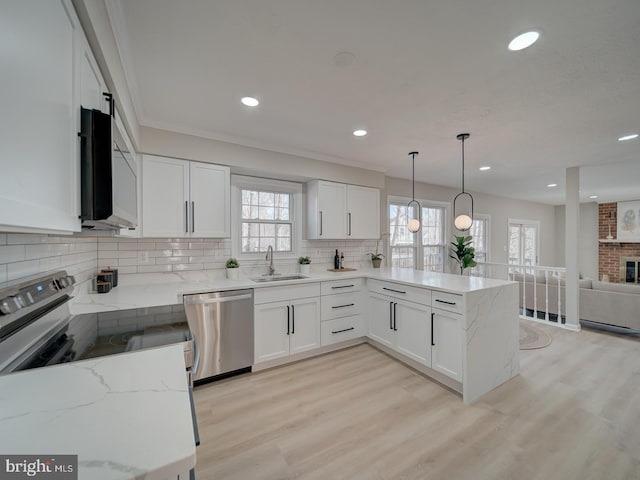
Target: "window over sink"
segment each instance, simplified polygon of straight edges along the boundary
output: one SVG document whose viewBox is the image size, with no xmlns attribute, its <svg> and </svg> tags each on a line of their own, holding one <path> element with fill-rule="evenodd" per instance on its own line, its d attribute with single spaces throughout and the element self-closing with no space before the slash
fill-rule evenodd
<svg viewBox="0 0 640 480">
<path fill-rule="evenodd" d="M 270 245 L 277 257 L 295 257 L 300 243 L 301 233 L 301 205 L 302 185 L 298 183 L 235 175 L 231 178 L 234 192 L 234 209 L 233 217 L 235 221 L 232 238 L 233 244 L 233 255 L 241 258 L 252 259 L 262 259 Z"/>
</svg>

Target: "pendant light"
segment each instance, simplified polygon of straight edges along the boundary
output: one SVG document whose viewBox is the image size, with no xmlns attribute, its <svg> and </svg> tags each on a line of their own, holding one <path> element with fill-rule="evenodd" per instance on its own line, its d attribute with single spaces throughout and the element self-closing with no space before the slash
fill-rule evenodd
<svg viewBox="0 0 640 480">
<path fill-rule="evenodd" d="M 470 137 L 470 133 L 460 133 L 456 138 L 462 142 L 462 190 L 454 199 L 453 205 L 454 223 L 455 227 L 460 231 L 466 231 L 471 228 L 473 221 L 473 197 L 467 192 L 465 192 L 464 185 L 464 141 Z M 470 200 L 470 211 L 467 213 L 457 213 L 456 203 L 459 197 L 467 195 Z"/>
<path fill-rule="evenodd" d="M 412 157 L 412 200 L 408 204 L 408 215 L 412 206 L 415 205 L 418 214 L 414 216 L 408 220 L 407 226 L 409 231 L 413 233 L 418 232 L 421 228 L 421 207 L 419 203 L 415 199 L 415 157 L 419 153 L 416 151 L 414 151 L 407 154 Z"/>
</svg>

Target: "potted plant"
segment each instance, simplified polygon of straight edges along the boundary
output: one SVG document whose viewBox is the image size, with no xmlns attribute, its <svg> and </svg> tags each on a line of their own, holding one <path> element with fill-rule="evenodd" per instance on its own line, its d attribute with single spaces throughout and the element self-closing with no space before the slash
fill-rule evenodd
<svg viewBox="0 0 640 480">
<path fill-rule="evenodd" d="M 305 274 L 309 274 L 310 272 L 310 266 L 311 260 L 309 256 L 303 256 L 299 257 L 298 262 L 300 266 L 300 273 Z"/>
<path fill-rule="evenodd" d="M 369 253 L 373 266 L 373 268 L 380 268 L 381 262 L 384 257 L 384 255 L 383 254 L 378 252 L 380 239 L 378 239 L 376 243 L 376 246 L 375 253 Z"/>
<path fill-rule="evenodd" d="M 226 263 L 226 274 L 228 279 L 230 279 L 234 280 L 238 279 L 239 271 L 239 263 L 237 259 L 233 258 L 229 258 Z"/>
<path fill-rule="evenodd" d="M 460 274 L 462 275 L 465 268 L 476 266 L 474 247 L 470 246 L 472 242 L 472 236 L 454 236 L 456 241 L 451 243 L 451 252 L 449 256 L 455 260 L 458 264 L 460 269 Z"/>
</svg>

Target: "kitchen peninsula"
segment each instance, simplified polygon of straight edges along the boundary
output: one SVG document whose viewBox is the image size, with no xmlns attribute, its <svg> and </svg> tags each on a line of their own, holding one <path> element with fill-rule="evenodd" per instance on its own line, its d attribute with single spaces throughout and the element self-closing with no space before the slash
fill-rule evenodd
<svg viewBox="0 0 640 480">
<path fill-rule="evenodd" d="M 259 291 L 264 303 L 282 301 L 270 293 L 305 285 L 318 299 L 318 309 L 322 308 L 320 300 L 326 298 L 320 291 L 338 281 L 361 280 L 362 286 L 356 294 L 362 326 L 352 329 L 354 336 L 345 341 L 325 345 L 318 339 L 316 348 L 267 362 L 255 360 L 254 371 L 316 355 L 359 343 L 367 342 L 460 393 L 465 403 L 471 403 L 481 396 L 519 373 L 519 335 L 517 286 L 515 282 L 405 269 L 376 269 L 342 273 L 314 272 L 304 279 L 269 282 L 256 282 L 249 277 L 233 280 L 222 279 L 218 271 L 122 275 L 121 286 L 107 294 L 78 294 L 71 306 L 73 314 L 176 304 L 182 302 L 182 295 L 249 288 Z M 256 343 L 263 340 L 256 335 Z M 259 314 L 254 321 L 261 322 Z"/>
</svg>

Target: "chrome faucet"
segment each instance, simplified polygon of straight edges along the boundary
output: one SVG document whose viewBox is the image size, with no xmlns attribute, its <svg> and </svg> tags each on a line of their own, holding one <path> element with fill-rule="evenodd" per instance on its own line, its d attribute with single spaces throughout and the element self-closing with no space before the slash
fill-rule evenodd
<svg viewBox="0 0 640 480">
<path fill-rule="evenodd" d="M 267 251 L 266 258 L 269 262 L 269 271 L 268 275 L 270 275 L 271 276 L 275 274 L 275 269 L 273 263 L 273 247 L 269 244 Z"/>
</svg>

